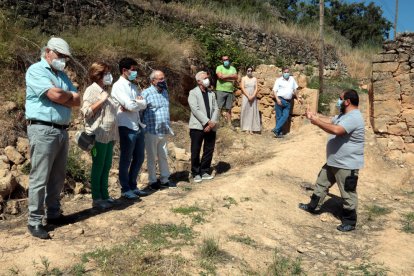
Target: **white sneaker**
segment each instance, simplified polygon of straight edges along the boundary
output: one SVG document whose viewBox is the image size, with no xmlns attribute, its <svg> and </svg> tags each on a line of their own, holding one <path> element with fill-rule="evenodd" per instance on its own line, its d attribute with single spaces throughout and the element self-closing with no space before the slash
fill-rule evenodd
<svg viewBox="0 0 414 276">
<path fill-rule="evenodd" d="M 93 208 L 103 210 L 108 209 L 114 206 L 106 200 L 102 200 L 100 199 L 98 200 L 93 200 L 92 205 Z"/>
<path fill-rule="evenodd" d="M 201 176 L 202 180 L 210 180 L 214 178 L 213 176 L 207 173 L 205 173 Z"/>
<path fill-rule="evenodd" d="M 195 177 L 194 175 L 193 181 L 196 183 L 202 182 L 202 177 L 200 175 L 196 175 Z"/>
</svg>

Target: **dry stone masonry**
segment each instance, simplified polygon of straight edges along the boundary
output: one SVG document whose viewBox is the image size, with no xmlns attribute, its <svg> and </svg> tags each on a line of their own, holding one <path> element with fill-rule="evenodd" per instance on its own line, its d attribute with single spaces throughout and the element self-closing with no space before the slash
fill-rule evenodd
<svg viewBox="0 0 414 276">
<path fill-rule="evenodd" d="M 414 33 L 401 33 L 395 41 L 386 41 L 383 46 L 383 51 L 376 56 L 373 61 L 372 74 L 372 88 L 370 91 L 370 120 L 377 137 L 378 142 L 389 158 L 398 162 L 406 162 L 414 166 Z"/>
<path fill-rule="evenodd" d="M 174 24 L 178 21 L 194 29 L 201 29 L 205 27 L 203 22 L 194 21 L 191 17 L 178 18 L 167 11 L 157 10 L 132 4 L 127 1 L 121 0 L 62 0 L 44 1 L 40 0 L 24 1 L 0 0 L 0 8 L 10 9 L 14 14 L 19 15 L 18 20 L 30 28 L 39 27 L 43 31 L 50 34 L 58 34 L 62 31 L 88 25 L 97 25 L 102 26 L 113 23 L 119 23 L 123 25 L 136 24 L 139 19 L 144 22 L 158 18 L 166 25 Z M 220 28 L 215 28 L 215 37 L 231 40 L 237 40 L 238 44 L 250 53 L 256 53 L 263 63 L 267 60 L 273 62 L 279 59 L 286 59 L 293 63 L 300 63 L 310 65 L 318 65 L 318 45 L 305 40 L 293 37 L 265 33 L 252 29 L 230 26 L 221 23 Z M 334 75 L 346 73 L 346 67 L 340 60 L 335 48 L 330 45 L 325 45 L 325 74 Z M 17 18 L 9 18 L 9 20 L 17 20 Z"/>
<path fill-rule="evenodd" d="M 269 130 L 275 127 L 275 115 L 274 106 L 275 102 L 271 96 L 273 94 L 272 90 L 276 79 L 282 75 L 282 69 L 272 65 L 259 65 L 256 69 L 253 75 L 258 79 L 258 91 L 257 95 L 263 130 Z M 304 68 L 300 65 L 296 65 L 292 70 L 293 72 L 293 76 L 298 84 L 298 93 L 304 98 L 304 102 L 301 104 L 296 100 L 294 100 L 290 119 L 287 128 L 294 129 L 303 124 L 305 111 L 308 104 L 312 111 L 317 112 L 318 103 L 317 105 L 318 97 L 318 90 L 307 88 L 308 77 L 302 72 Z M 235 92 L 236 96 L 236 100 L 232 109 L 233 119 L 240 119 L 241 105 L 243 96 L 240 89 Z"/>
</svg>

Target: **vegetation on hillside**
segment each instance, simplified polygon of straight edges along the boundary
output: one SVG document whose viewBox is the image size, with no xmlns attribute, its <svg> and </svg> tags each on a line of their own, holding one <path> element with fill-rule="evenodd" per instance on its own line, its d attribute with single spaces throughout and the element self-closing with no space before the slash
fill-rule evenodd
<svg viewBox="0 0 414 276">
<path fill-rule="evenodd" d="M 185 0 L 181 1 L 161 0 L 156 1 L 144 0 L 131 0 L 130 2 L 144 9 L 168 18 L 178 18 L 183 22 L 196 22 L 204 26 L 210 26 L 214 29 L 223 26 L 231 26 L 235 28 L 247 28 L 270 34 L 276 34 L 306 41 L 311 44 L 317 44 L 319 35 L 318 24 L 319 10 L 319 1 L 287 0 L 231 0 L 227 1 L 209 0 Z M 351 4 L 337 0 L 327 0 L 326 5 L 326 24 L 325 39 L 326 43 L 335 47 L 342 61 L 347 65 L 349 74 L 354 77 L 367 78 L 370 74 L 372 56 L 379 51 L 380 44 L 387 36 L 391 25 L 382 15 L 381 8 L 372 4 L 367 6 L 363 3 Z"/>
</svg>

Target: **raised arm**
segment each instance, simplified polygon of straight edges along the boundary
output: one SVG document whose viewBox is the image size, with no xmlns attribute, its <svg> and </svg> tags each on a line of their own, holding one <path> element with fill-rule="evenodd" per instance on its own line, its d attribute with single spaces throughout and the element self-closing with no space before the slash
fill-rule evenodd
<svg viewBox="0 0 414 276">
<path fill-rule="evenodd" d="M 309 111 L 306 112 L 306 116 L 311 122 L 311 123 L 317 126 L 326 132 L 334 135 L 341 136 L 347 133 L 343 126 L 333 124 L 331 120 L 330 119 L 329 123 L 325 116 L 325 118 L 321 118 L 316 114 Z"/>
</svg>

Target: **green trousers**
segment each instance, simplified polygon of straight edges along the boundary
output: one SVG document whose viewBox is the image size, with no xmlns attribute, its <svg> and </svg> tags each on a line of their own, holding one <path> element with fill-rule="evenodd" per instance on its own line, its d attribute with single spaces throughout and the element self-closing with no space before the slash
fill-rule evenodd
<svg viewBox="0 0 414 276">
<path fill-rule="evenodd" d="M 101 199 L 109 199 L 108 186 L 109 172 L 111 168 L 112 164 L 113 148 L 114 142 L 112 141 L 106 144 L 102 143 L 96 142 L 92 150 L 91 149 L 92 159 L 91 181 L 92 195 L 92 199 L 96 200 Z"/>
<path fill-rule="evenodd" d="M 356 189 L 352 191 L 345 189 L 345 184 L 346 178 L 352 175 L 352 171 L 355 176 L 358 176 L 358 170 L 354 170 L 342 169 L 329 166 L 326 163 L 322 168 L 318 176 L 314 193 L 316 196 L 320 197 L 319 203 L 318 205 L 322 204 L 328 192 L 330 187 L 336 182 L 339 188 L 343 202 L 343 208 L 346 210 L 357 210 L 358 201 Z"/>
</svg>

